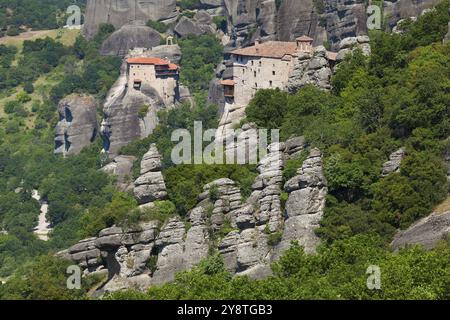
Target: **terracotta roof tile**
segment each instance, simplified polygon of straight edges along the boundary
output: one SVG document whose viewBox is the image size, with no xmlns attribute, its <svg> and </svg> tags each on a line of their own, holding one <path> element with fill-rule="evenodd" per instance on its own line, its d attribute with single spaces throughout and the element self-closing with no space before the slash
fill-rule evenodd
<svg viewBox="0 0 450 320">
<path fill-rule="evenodd" d="M 297 50 L 297 43 L 293 42 L 269 41 L 268 42 L 262 43 L 255 46 L 248 47 L 235 50 L 230 53 L 236 55 L 237 55 L 262 57 L 275 58 L 280 59 L 287 55 L 291 55 L 291 56 L 295 54 Z"/>
<path fill-rule="evenodd" d="M 235 81 L 230 79 L 225 79 L 227 80 L 222 80 L 221 83 L 221 85 L 229 86 L 233 86 L 235 85 Z"/>
<path fill-rule="evenodd" d="M 160 65 L 169 65 L 170 62 L 166 60 L 158 58 L 150 57 L 139 57 L 135 58 L 131 58 L 127 59 L 127 63 L 132 64 L 141 64 Z"/>
</svg>

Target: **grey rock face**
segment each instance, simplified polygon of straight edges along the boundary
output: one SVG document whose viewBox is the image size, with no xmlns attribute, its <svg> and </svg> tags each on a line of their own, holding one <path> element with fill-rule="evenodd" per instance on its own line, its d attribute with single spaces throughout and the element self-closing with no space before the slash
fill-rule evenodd
<svg viewBox="0 0 450 320">
<path fill-rule="evenodd" d="M 400 248 L 419 244 L 428 249 L 433 249 L 439 240 L 446 240 L 450 234 L 450 210 L 443 213 L 434 213 L 427 217 L 421 219 L 404 231 L 398 231 L 391 245 L 396 251 Z"/>
<path fill-rule="evenodd" d="M 401 163 L 406 154 L 404 148 L 400 148 L 400 149 L 392 153 L 389 157 L 389 161 L 385 162 L 383 165 L 382 172 L 382 176 L 385 176 L 393 172 L 399 172 Z"/>
<path fill-rule="evenodd" d="M 116 157 L 108 164 L 101 168 L 102 171 L 117 177 L 116 185 L 120 191 L 129 191 L 132 187 L 132 181 L 130 181 L 132 170 L 133 164 L 136 159 L 134 156 L 121 155 Z"/>
<path fill-rule="evenodd" d="M 399 20 L 408 18 L 413 17 L 418 17 L 423 11 L 432 7 L 438 4 L 441 0 L 423 0 L 419 1 L 411 0 L 395 0 L 391 1 L 384 1 L 384 12 L 385 16 L 389 18 L 388 22 L 388 26 L 391 30 L 398 24 Z"/>
<path fill-rule="evenodd" d="M 263 188 L 255 190 L 251 197 L 253 199 L 257 199 L 257 201 L 259 208 L 255 215 L 258 225 L 268 224 L 267 225 L 268 230 L 272 233 L 277 231 L 282 227 L 283 215 L 281 209 L 281 202 L 280 197 L 282 186 L 282 172 L 284 163 L 283 160 L 283 152 L 286 146 L 282 143 L 275 143 L 268 146 L 269 153 L 259 162 L 257 169 L 260 174 L 256 179 L 256 186 L 259 181 Z"/>
<path fill-rule="evenodd" d="M 219 230 L 224 223 L 227 223 L 234 227 L 236 226 L 236 210 L 240 208 L 242 204 L 241 201 L 242 197 L 239 189 L 233 180 L 224 178 L 216 180 L 204 186 L 204 192 L 199 196 L 199 200 L 209 200 L 210 204 L 206 210 L 210 210 L 211 215 L 210 220 L 213 230 Z M 217 194 L 211 194 L 211 190 L 213 187 L 217 189 Z"/>
<path fill-rule="evenodd" d="M 216 27 L 212 20 L 211 15 L 207 11 L 203 10 L 199 10 L 192 19 L 184 16 L 180 19 L 176 26 L 175 25 L 174 32 L 180 37 L 185 37 L 189 35 L 195 35 L 197 36 L 205 34 L 213 34 L 217 32 Z"/>
<path fill-rule="evenodd" d="M 152 283 L 159 284 L 174 280 L 175 273 L 184 269 L 183 245 L 185 234 L 185 225 L 179 218 L 173 218 L 163 227 L 156 242 L 156 245 L 158 249 L 158 257 L 156 269 L 152 278 Z"/>
<path fill-rule="evenodd" d="M 203 32 L 203 31 L 194 20 L 190 19 L 186 17 L 182 17 L 179 22 L 174 29 L 174 30 L 180 37 L 184 37 L 188 35 L 194 35 L 198 36 L 204 33 Z"/>
<path fill-rule="evenodd" d="M 138 177 L 134 183 L 134 195 L 139 203 L 140 205 L 159 200 L 164 200 L 167 196 L 167 192 L 163 176 L 161 172 L 162 168 L 161 157 L 155 144 L 151 144 L 149 150 L 143 157 L 141 164 L 140 177 Z"/>
<path fill-rule="evenodd" d="M 316 48 L 315 52 L 312 56 L 307 54 L 299 56 L 294 63 L 294 68 L 289 77 L 288 86 L 289 92 L 295 92 L 306 85 L 311 84 L 316 86 L 324 90 L 330 90 L 331 88 L 330 80 L 332 74 L 331 65 L 326 57 L 326 50 L 322 45 Z"/>
<path fill-rule="evenodd" d="M 176 0 L 123 0 L 119 1 L 115 0 L 88 0 L 87 3 L 83 34 L 89 39 L 94 37 L 97 33 L 100 24 L 105 23 L 110 23 L 117 29 L 128 23 L 135 21 L 147 22 L 149 20 L 158 21 L 170 19 L 176 16 Z"/>
<path fill-rule="evenodd" d="M 298 171 L 298 175 L 287 183 L 285 188 L 290 193 L 285 215 L 282 210 L 280 197 L 283 179 L 282 172 L 285 158 L 300 152 L 307 146 L 303 137 L 293 137 L 285 143 L 274 143 L 268 146 L 268 154 L 260 160 L 257 169 L 259 173 L 252 187 L 253 191 L 250 197 L 243 203 L 239 188 L 233 180 L 226 178 L 218 179 L 205 185 L 204 190 L 198 197 L 197 205 L 188 213 L 187 220 L 183 221 L 180 217 L 172 217 L 159 228 L 158 222 L 141 223 L 138 228 L 128 230 L 115 226 L 100 231 L 98 237 L 84 240 L 58 255 L 73 260 L 83 268 L 86 275 L 108 269 L 109 280 L 103 288 L 106 292 L 128 288 L 146 289 L 151 285 L 158 285 L 174 280 L 176 273 L 193 267 L 210 254 L 211 250 L 217 249 L 224 260 L 226 268 L 233 274 L 258 279 L 264 278 L 272 274 L 270 264 L 276 259 L 290 246 L 292 240 L 296 240 L 305 247 L 306 252 L 314 252 L 318 239 L 313 232 L 322 217 L 327 187 L 322 171 L 322 162 L 320 150 L 312 149 L 309 157 Z M 142 160 L 140 183 L 148 183 L 154 180 L 147 175 L 157 173 L 161 168 L 160 158 L 156 148 L 153 144 Z"/>
<path fill-rule="evenodd" d="M 143 55 L 147 56 L 170 60 L 172 63 L 179 64 L 181 60 L 181 50 L 178 44 L 174 45 L 162 45 L 154 46 L 143 53 L 145 54 Z"/>
<path fill-rule="evenodd" d="M 306 142 L 305 137 L 301 136 L 299 137 L 293 137 L 287 140 L 285 144 L 286 147 L 285 154 L 286 159 L 291 159 L 296 157 L 299 156 L 302 151 L 307 147 L 307 143 Z"/>
<path fill-rule="evenodd" d="M 367 28 L 366 24 L 367 20 L 366 5 L 364 0 L 352 0 L 348 1 L 338 0 L 324 0 L 325 8 L 324 18 L 326 19 L 326 29 L 328 33 L 328 39 L 332 45 L 332 49 L 337 49 L 338 46 L 341 40 L 350 37 L 354 37 L 367 34 Z"/>
<path fill-rule="evenodd" d="M 59 256 L 77 263 L 83 269 L 85 274 L 93 273 L 106 268 L 109 272 L 111 278 L 115 275 L 130 277 L 142 274 L 147 271 L 145 266 L 149 259 L 152 248 L 157 235 L 157 231 L 159 224 L 156 220 L 148 223 L 144 223 L 135 229 L 125 230 L 118 227 L 113 227 L 102 230 L 97 238 L 90 238 L 82 240 L 68 249 L 57 254 Z"/>
<path fill-rule="evenodd" d="M 284 188 L 290 194 L 286 204 L 286 213 L 288 217 L 285 222 L 282 240 L 276 249 L 276 257 L 280 256 L 293 240 L 298 241 L 304 248 L 306 252 L 315 252 L 316 247 L 319 242 L 319 238 L 315 235 L 314 230 L 319 226 L 319 222 L 322 218 L 327 194 L 327 181 L 323 174 L 322 153 L 317 149 L 312 149 L 309 156 L 298 171 L 296 176 L 286 182 Z"/>
<path fill-rule="evenodd" d="M 363 35 L 361 36 L 344 38 L 339 44 L 339 50 L 336 59 L 338 62 L 343 61 L 347 54 L 351 54 L 354 50 L 359 49 L 363 52 L 363 54 L 367 56 L 371 54 L 370 39 L 368 36 Z"/>
<path fill-rule="evenodd" d="M 69 155 L 78 153 L 85 147 L 91 144 L 97 136 L 98 128 L 96 113 L 97 102 L 94 97 L 87 95 L 73 94 L 66 97 L 59 102 L 58 109 L 60 120 L 56 126 L 55 131 L 55 153 Z"/>
<path fill-rule="evenodd" d="M 151 171 L 161 171 L 162 169 L 161 155 L 160 155 L 156 146 L 156 144 L 151 144 L 149 149 L 147 153 L 145 153 L 142 159 L 141 163 L 141 167 L 140 174 L 145 174 Z"/>
<path fill-rule="evenodd" d="M 160 45 L 160 37 L 159 33 L 151 28 L 144 25 L 128 24 L 123 26 L 110 35 L 103 43 L 100 50 L 100 54 L 105 55 L 124 57 L 128 54 L 129 50 L 135 48 L 152 48 Z"/>
<path fill-rule="evenodd" d="M 449 42 L 450 42 L 450 21 L 448 24 L 448 32 L 445 36 L 443 40 L 444 45 L 445 44 Z"/>
<path fill-rule="evenodd" d="M 313 0 L 300 1 L 292 0 L 286 0 L 281 2 L 281 5 L 278 11 L 277 31 L 279 40 L 284 41 L 294 41 L 296 37 L 303 35 L 314 36 L 316 45 L 321 45 L 325 39 L 319 30 L 319 18 L 320 14 L 315 7 Z M 326 31 L 324 36 L 326 37 Z"/>
</svg>

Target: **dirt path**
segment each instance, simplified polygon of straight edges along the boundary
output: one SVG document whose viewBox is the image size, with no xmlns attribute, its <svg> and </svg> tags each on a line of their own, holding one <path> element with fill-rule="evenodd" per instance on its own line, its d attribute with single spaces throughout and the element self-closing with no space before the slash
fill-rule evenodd
<svg viewBox="0 0 450 320">
<path fill-rule="evenodd" d="M 49 222 L 46 219 L 46 215 L 48 211 L 48 204 L 44 202 L 41 202 L 41 198 L 37 190 L 33 190 L 33 192 L 32 197 L 41 203 L 41 208 L 39 216 L 39 219 L 37 227 L 35 227 L 34 232 L 41 240 L 46 241 L 48 240 L 48 234 L 51 230 Z"/>
</svg>

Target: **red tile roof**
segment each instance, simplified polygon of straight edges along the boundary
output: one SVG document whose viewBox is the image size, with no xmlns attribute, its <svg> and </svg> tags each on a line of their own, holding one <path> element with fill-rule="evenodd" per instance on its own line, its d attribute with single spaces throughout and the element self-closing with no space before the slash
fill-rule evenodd
<svg viewBox="0 0 450 320">
<path fill-rule="evenodd" d="M 255 46 L 248 47 L 235 50 L 230 53 L 234 55 L 251 56 L 261 57 L 276 58 L 280 59 L 287 55 L 294 55 L 297 50 L 297 43 L 293 42 L 269 41 L 268 42 L 262 43 Z"/>
<path fill-rule="evenodd" d="M 229 86 L 233 86 L 235 85 L 235 81 L 230 79 L 225 79 L 227 80 L 222 80 L 221 83 L 221 85 Z"/>
<path fill-rule="evenodd" d="M 179 67 L 175 64 L 171 63 L 168 61 L 163 59 L 151 57 L 139 57 L 135 58 L 131 58 L 127 59 L 127 63 L 130 64 L 143 64 L 159 66 L 166 66 L 171 70 L 177 70 L 178 68 Z"/>
</svg>

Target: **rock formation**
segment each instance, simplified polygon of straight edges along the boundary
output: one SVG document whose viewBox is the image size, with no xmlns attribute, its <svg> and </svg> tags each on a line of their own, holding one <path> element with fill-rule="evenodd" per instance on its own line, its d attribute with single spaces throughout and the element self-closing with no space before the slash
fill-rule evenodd
<svg viewBox="0 0 450 320">
<path fill-rule="evenodd" d="M 88 0 L 84 33 L 88 38 L 92 38 L 98 30 L 98 26 L 102 23 L 111 23 L 118 29 L 124 25 L 136 21 L 146 22 L 150 19 L 156 21 L 164 21 L 168 23 L 176 23 L 175 32 L 182 37 L 188 34 L 201 34 L 215 31 L 214 24 L 208 21 L 208 17 L 219 16 L 226 16 L 228 21 L 227 37 L 224 39 L 229 49 L 240 47 L 253 43 L 254 39 L 270 40 L 291 41 L 302 35 L 307 35 L 315 39 L 314 45 L 317 46 L 329 42 L 333 50 L 337 50 L 341 41 L 346 38 L 367 35 L 367 1 L 363 0 L 301 0 L 201 0 L 198 7 L 196 16 L 192 18 L 182 17 L 177 13 L 175 0 L 124 0 L 119 2 L 112 0 Z M 418 16 L 425 10 L 437 4 L 441 0 L 393 0 L 383 2 L 384 6 L 383 11 L 388 20 L 388 27 L 391 31 L 399 20 Z"/>
<path fill-rule="evenodd" d="M 450 21 L 448 24 L 448 32 L 445 36 L 443 40 L 443 43 L 446 44 L 449 42 L 450 42 Z"/>
<path fill-rule="evenodd" d="M 321 154 L 319 150 L 313 149 L 309 157 L 298 171 L 298 175 L 286 183 L 285 188 L 290 195 L 284 210 L 281 198 L 283 178 L 282 173 L 285 159 L 297 156 L 306 146 L 304 137 L 295 137 L 284 143 L 274 143 L 268 146 L 267 155 L 260 160 L 257 169 L 259 173 L 253 184 L 251 195 L 244 202 L 239 187 L 235 182 L 227 178 L 218 179 L 205 185 L 196 205 L 188 214 L 185 219 L 175 216 L 169 218 L 162 224 L 157 221 L 151 221 L 126 229 L 115 226 L 102 230 L 97 237 L 86 239 L 57 255 L 74 261 L 84 270 L 84 274 L 99 273 L 108 273 L 108 281 L 99 291 L 114 291 L 132 287 L 144 289 L 151 285 L 160 284 L 174 280 L 176 272 L 190 269 L 217 249 L 224 260 L 226 268 L 233 274 L 246 275 L 255 279 L 264 278 L 271 274 L 270 264 L 279 257 L 290 245 L 291 241 L 295 240 L 305 247 L 306 252 L 313 252 L 318 243 L 314 230 L 322 216 L 327 188 L 323 175 Z M 154 173 L 160 174 L 161 160 L 153 144 L 141 163 L 141 176 L 138 180 L 152 181 Z M 146 200 L 160 198 L 162 188 L 157 184 Z M 156 207 L 148 204 L 143 206 L 156 211 Z M 141 194 L 134 189 L 138 199 L 144 199 Z M 152 175 L 151 179 L 144 179 L 148 174 Z M 136 183 L 137 188 L 144 184 Z"/>
<path fill-rule="evenodd" d="M 401 163 L 406 153 L 404 148 L 400 148 L 389 156 L 389 161 L 385 162 L 383 165 L 382 172 L 382 176 L 385 176 L 393 172 L 399 172 Z"/>
<path fill-rule="evenodd" d="M 120 155 L 115 157 L 112 161 L 100 169 L 104 172 L 114 176 L 117 178 L 116 182 L 116 186 L 119 190 L 124 191 L 128 191 L 132 190 L 134 185 L 132 181 L 130 181 L 132 173 L 133 162 L 137 159 L 133 156 Z"/>
<path fill-rule="evenodd" d="M 152 251 L 157 237 L 160 224 L 158 221 L 151 221 L 126 230 L 116 226 L 101 230 L 98 237 L 85 239 L 66 250 L 59 252 L 57 255 L 63 258 L 71 260 L 75 262 L 84 270 L 84 274 L 103 273 L 107 271 L 108 277 L 108 281 L 102 290 L 109 291 L 115 291 L 120 289 L 129 288 L 136 285 L 138 289 L 144 289 L 150 285 L 150 271 L 147 265 L 150 260 Z"/>
<path fill-rule="evenodd" d="M 345 56 L 353 51 L 358 48 L 362 51 L 364 55 L 370 55 L 371 51 L 370 42 L 370 40 L 368 36 L 360 36 L 356 37 L 349 37 L 342 40 L 339 44 L 339 50 L 335 59 L 339 62 L 343 60 L 344 60 Z"/>
<path fill-rule="evenodd" d="M 176 7 L 176 0 L 123 0 L 119 1 L 115 0 L 88 0 L 87 3 L 84 27 L 83 32 L 87 38 L 91 38 L 95 36 L 98 31 L 99 25 L 103 23 L 111 23 L 117 30 L 124 25 L 134 21 L 148 22 L 148 20 L 159 21 L 169 20 L 177 16 Z"/>
<path fill-rule="evenodd" d="M 400 20 L 413 17 L 417 17 L 421 15 L 423 11 L 432 7 L 436 5 L 442 1 L 438 0 L 422 0 L 418 1 L 412 0 L 393 0 L 391 1 L 384 1 L 384 9 L 383 7 L 384 14 L 388 19 L 388 27 L 391 31 L 395 27 Z"/>
<path fill-rule="evenodd" d="M 55 153 L 67 155 L 79 153 L 83 148 L 91 144 L 96 139 L 98 128 L 96 112 L 97 114 L 97 103 L 94 97 L 88 95 L 72 94 L 61 100 L 58 105 L 58 111 L 60 119 L 55 128 Z"/>
<path fill-rule="evenodd" d="M 104 143 L 104 149 L 111 155 L 117 155 L 120 148 L 135 140 L 144 138 L 152 133 L 158 122 L 157 115 L 157 111 L 164 108 L 171 108 L 173 104 L 167 105 L 156 90 L 148 85 L 143 84 L 140 91 L 127 87 L 127 65 L 125 60 L 121 68 L 121 73 L 119 77 L 108 93 L 106 100 L 103 107 L 104 118 L 101 125 L 101 132 Z M 132 50 L 127 57 L 143 56 L 148 57 L 174 57 L 175 61 L 179 61 L 181 54 L 178 46 L 165 45 L 156 47 L 150 50 Z M 165 101 L 183 101 L 175 89 L 171 97 L 167 97 Z M 144 106 L 148 107 L 146 115 L 142 115 L 140 112 Z M 189 91 L 184 96 L 185 101 L 189 99 Z"/>
<path fill-rule="evenodd" d="M 448 239 L 450 232 L 450 210 L 442 213 L 436 212 L 426 217 L 421 219 L 404 231 L 399 231 L 390 245 L 396 250 L 401 248 L 418 244 L 422 245 L 425 249 L 430 249 L 434 248 L 438 241 Z"/>
<path fill-rule="evenodd" d="M 144 25 L 134 24 L 126 24 L 111 34 L 103 43 L 100 50 L 100 54 L 105 55 L 112 55 L 122 57 L 126 56 L 131 49 L 138 48 L 152 48 L 160 45 L 161 39 L 159 33 L 151 28 Z"/>
<path fill-rule="evenodd" d="M 302 54 L 296 59 L 292 73 L 289 79 L 288 88 L 289 92 L 295 92 L 306 85 L 311 84 L 325 90 L 330 90 L 331 86 L 330 79 L 331 81 L 332 70 L 329 62 L 327 58 L 327 51 L 324 46 L 315 47 L 315 51 L 312 57 L 306 53 Z"/>
<path fill-rule="evenodd" d="M 323 216 L 327 192 L 328 192 L 326 179 L 323 174 L 323 165 L 321 152 L 317 149 L 312 149 L 309 156 L 303 163 L 302 167 L 297 171 L 297 175 L 285 183 L 284 190 L 290 194 L 286 203 L 286 213 L 288 217 L 285 223 L 282 241 L 277 249 L 278 254 L 282 253 L 289 245 L 291 241 L 295 240 L 304 247 L 305 252 L 314 252 L 320 240 L 314 232 Z"/>
<path fill-rule="evenodd" d="M 149 151 L 142 157 L 140 175 L 134 183 L 134 187 L 133 192 L 135 197 L 140 205 L 152 206 L 149 203 L 159 200 L 165 199 L 167 195 L 166 188 L 162 173 L 162 164 L 160 155 L 155 144 L 151 144 Z"/>
</svg>

